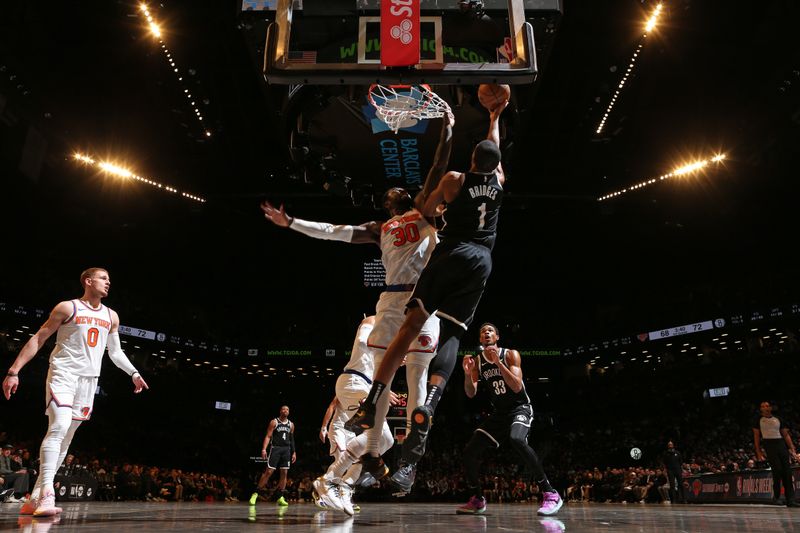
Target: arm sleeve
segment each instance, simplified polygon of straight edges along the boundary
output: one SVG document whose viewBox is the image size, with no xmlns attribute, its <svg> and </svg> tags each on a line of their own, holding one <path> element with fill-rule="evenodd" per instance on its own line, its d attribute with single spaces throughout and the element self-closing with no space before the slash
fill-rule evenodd
<svg viewBox="0 0 800 533">
<path fill-rule="evenodd" d="M 313 238 L 346 242 L 351 242 L 353 234 L 353 226 L 347 225 L 334 225 L 327 223 L 309 221 L 297 218 L 293 218 L 289 228 Z"/>
<path fill-rule="evenodd" d="M 138 372 L 127 357 L 122 350 L 118 331 L 110 334 L 109 333 L 107 345 L 109 357 L 115 365 L 130 376 Z"/>
</svg>

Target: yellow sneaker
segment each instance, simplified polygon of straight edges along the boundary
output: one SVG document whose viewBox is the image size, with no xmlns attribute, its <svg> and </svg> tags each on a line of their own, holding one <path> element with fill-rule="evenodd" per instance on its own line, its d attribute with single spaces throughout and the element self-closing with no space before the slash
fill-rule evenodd
<svg viewBox="0 0 800 533">
<path fill-rule="evenodd" d="M 282 507 L 288 507 L 289 503 L 287 502 L 283 496 L 282 496 L 277 500 L 277 504 Z"/>
<path fill-rule="evenodd" d="M 256 505 L 258 498 L 258 492 L 254 492 L 251 496 L 249 500 L 249 505 L 254 506 Z"/>
</svg>

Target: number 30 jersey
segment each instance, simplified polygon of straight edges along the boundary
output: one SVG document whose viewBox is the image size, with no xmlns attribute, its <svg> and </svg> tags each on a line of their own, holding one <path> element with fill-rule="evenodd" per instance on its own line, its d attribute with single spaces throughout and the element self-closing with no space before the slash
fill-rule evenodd
<svg viewBox="0 0 800 533">
<path fill-rule="evenodd" d="M 505 381 L 498 366 L 487 361 L 481 351 L 481 355 L 477 358 L 479 378 L 479 383 L 484 383 L 492 405 L 496 412 L 508 412 L 519 406 L 531 403 L 523 382 L 522 389 L 518 392 L 514 392 Z M 507 349 L 501 348 L 499 354 L 499 360 L 505 364 Z"/>
<path fill-rule="evenodd" d="M 430 225 L 418 210 L 412 209 L 402 215 L 393 217 L 382 225 L 380 244 L 382 255 L 381 259 L 386 272 L 385 283 L 389 285 L 412 285 L 416 283 L 422 270 L 426 264 L 437 242 L 436 229 Z"/>
<path fill-rule="evenodd" d="M 72 374 L 77 376 L 94 377 L 99 377 L 103 357 L 106 347 L 108 335 L 112 326 L 111 310 L 102 304 L 98 309 L 92 309 L 81 300 L 72 300 L 73 313 L 57 330 L 56 345 L 50 357 L 51 369 Z"/>
<path fill-rule="evenodd" d="M 452 202 L 448 203 L 444 216 L 445 225 L 439 233 L 443 243 L 472 242 L 488 247 L 491 251 L 495 243 L 498 218 L 503 195 L 503 189 L 495 173 L 489 174 L 468 173 L 464 174 L 463 182 L 459 194 Z"/>
</svg>

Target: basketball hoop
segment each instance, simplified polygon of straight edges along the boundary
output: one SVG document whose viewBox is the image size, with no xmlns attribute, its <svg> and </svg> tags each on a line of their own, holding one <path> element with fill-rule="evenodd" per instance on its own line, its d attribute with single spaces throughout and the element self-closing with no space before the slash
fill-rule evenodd
<svg viewBox="0 0 800 533">
<path fill-rule="evenodd" d="M 452 118 L 453 116 L 450 106 L 427 85 L 395 85 L 385 86 L 377 84 L 372 84 L 369 90 L 369 101 L 376 109 L 376 115 L 389 126 L 392 131 L 396 134 L 401 128 L 413 126 L 417 121 L 442 117 L 446 115 Z"/>
</svg>

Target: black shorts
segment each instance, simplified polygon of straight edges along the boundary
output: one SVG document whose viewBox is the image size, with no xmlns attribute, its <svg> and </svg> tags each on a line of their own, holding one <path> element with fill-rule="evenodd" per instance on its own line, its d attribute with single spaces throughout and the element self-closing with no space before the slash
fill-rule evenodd
<svg viewBox="0 0 800 533">
<path fill-rule="evenodd" d="M 435 311 L 440 318 L 447 319 L 462 327 L 466 330 L 473 318 L 492 268 L 491 250 L 484 246 L 470 242 L 442 243 L 436 246 L 427 264 L 421 273 L 408 305 L 409 308 L 418 306 L 428 313 Z"/>
<path fill-rule="evenodd" d="M 267 467 L 270 469 L 289 469 L 291 465 L 291 448 L 284 446 L 272 446 L 267 459 Z"/>
<path fill-rule="evenodd" d="M 533 419 L 533 411 L 530 404 L 525 404 L 517 407 L 510 411 L 493 413 L 486 419 L 485 419 L 475 431 L 482 433 L 487 436 L 494 442 L 496 447 L 499 447 L 501 443 L 507 441 L 513 432 L 518 435 L 523 436 L 527 436 Z"/>
</svg>

